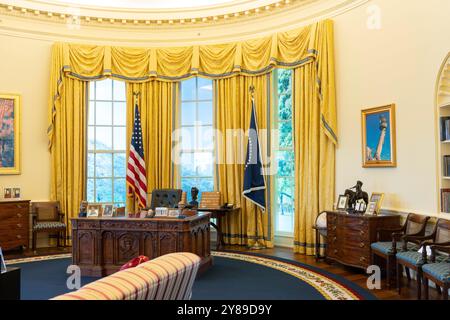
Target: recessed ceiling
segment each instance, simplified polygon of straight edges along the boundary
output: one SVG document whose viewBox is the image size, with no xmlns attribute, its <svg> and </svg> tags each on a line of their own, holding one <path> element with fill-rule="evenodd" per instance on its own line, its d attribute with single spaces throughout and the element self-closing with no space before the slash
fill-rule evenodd
<svg viewBox="0 0 450 320">
<path fill-rule="evenodd" d="M 149 9 L 164 9 L 187 8 L 191 8 L 209 6 L 227 3 L 235 2 L 235 0 L 193 0 L 189 1 L 185 0 L 97 0 L 94 2 L 91 0 L 53 0 L 53 2 L 57 2 L 63 4 L 71 6 L 92 6 L 116 8 Z"/>
</svg>

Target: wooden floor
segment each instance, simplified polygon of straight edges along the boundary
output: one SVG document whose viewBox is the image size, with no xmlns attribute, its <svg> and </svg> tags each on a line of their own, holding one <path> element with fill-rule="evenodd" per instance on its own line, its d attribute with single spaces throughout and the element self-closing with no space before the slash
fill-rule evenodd
<svg viewBox="0 0 450 320">
<path fill-rule="evenodd" d="M 293 253 L 291 249 L 278 247 L 271 249 L 266 249 L 255 251 L 251 251 L 245 247 L 237 246 L 227 246 L 223 249 L 244 252 L 253 252 L 292 260 L 320 268 L 334 274 L 339 275 L 355 283 L 364 288 L 366 287 L 367 276 L 362 270 L 346 267 L 339 264 L 328 264 L 322 261 L 317 262 L 314 257 L 307 256 Z M 396 289 L 386 290 L 384 280 L 382 284 L 383 289 L 371 291 L 378 299 L 389 300 L 415 300 L 417 296 L 416 285 L 415 279 L 408 284 L 406 279 L 404 279 L 402 292 L 399 296 Z M 23 252 L 11 252 L 5 253 L 6 260 L 27 257 L 32 257 L 38 255 L 48 255 L 66 253 L 71 253 L 71 248 L 51 248 L 39 248 L 35 254 L 30 249 Z M 430 300 L 439 300 L 443 297 L 438 294 L 436 290 L 430 287 Z"/>
</svg>

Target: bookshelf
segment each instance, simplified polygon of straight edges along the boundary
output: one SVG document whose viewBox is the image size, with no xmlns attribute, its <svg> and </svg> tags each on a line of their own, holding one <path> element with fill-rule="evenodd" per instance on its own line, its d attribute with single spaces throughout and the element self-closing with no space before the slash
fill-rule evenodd
<svg viewBox="0 0 450 320">
<path fill-rule="evenodd" d="M 438 210 L 443 214 L 450 214 L 450 52 L 449 54 L 442 64 L 437 81 L 436 88 L 437 132 L 438 131 L 437 137 L 438 141 L 437 146 L 438 169 L 437 173 L 438 193 Z"/>
</svg>

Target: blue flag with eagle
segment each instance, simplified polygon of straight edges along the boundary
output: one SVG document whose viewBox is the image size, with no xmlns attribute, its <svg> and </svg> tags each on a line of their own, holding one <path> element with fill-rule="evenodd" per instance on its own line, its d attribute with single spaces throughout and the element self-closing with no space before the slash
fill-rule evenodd
<svg viewBox="0 0 450 320">
<path fill-rule="evenodd" d="M 243 196 L 250 201 L 257 205 L 262 211 L 266 211 L 265 191 L 266 187 L 264 175 L 264 169 L 262 163 L 261 150 L 259 142 L 254 99 L 252 97 L 252 111 L 249 132 L 249 136 L 246 161 L 245 166 L 243 190 Z"/>
</svg>

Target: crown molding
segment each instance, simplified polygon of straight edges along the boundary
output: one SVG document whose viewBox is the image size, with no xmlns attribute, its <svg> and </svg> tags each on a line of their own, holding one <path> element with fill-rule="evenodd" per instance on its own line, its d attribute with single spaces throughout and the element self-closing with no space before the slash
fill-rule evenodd
<svg viewBox="0 0 450 320">
<path fill-rule="evenodd" d="M 0 7 L 0 34 L 11 36 L 49 41 L 81 42 L 102 45 L 145 46 L 157 47 L 162 46 L 183 46 L 197 44 L 209 44 L 239 41 L 260 37 L 279 32 L 295 29 L 323 19 L 331 18 L 365 4 L 371 0 L 309 0 L 307 1 L 298 1 L 290 6 L 276 12 L 264 15 L 257 15 L 244 19 L 223 21 L 210 24 L 198 24 L 172 25 L 168 24 L 156 25 L 125 24 L 118 23 L 105 25 L 96 21 L 91 21 L 87 23 L 78 23 L 65 17 L 53 17 L 56 19 L 29 19 L 25 17 L 9 14 L 7 9 Z"/>
</svg>

